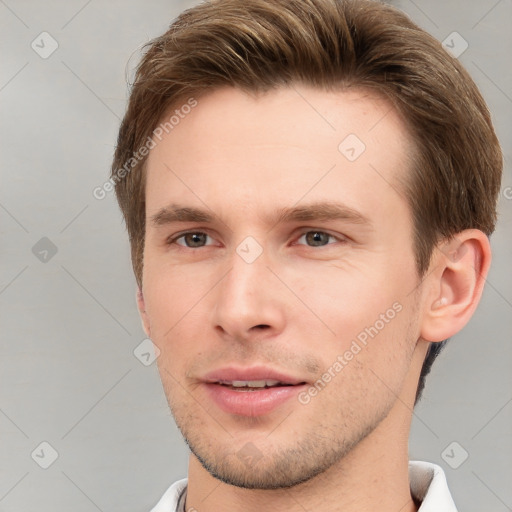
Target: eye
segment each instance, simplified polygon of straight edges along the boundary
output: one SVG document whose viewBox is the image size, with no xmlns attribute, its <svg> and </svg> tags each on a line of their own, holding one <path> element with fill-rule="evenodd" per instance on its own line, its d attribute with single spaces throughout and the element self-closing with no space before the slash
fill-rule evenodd
<svg viewBox="0 0 512 512">
<path fill-rule="evenodd" d="M 171 246 L 173 244 L 188 248 L 201 248 L 209 245 L 213 245 L 211 237 L 207 233 L 201 232 L 187 232 L 169 239 L 167 243 Z M 312 230 L 302 234 L 296 242 L 300 245 L 307 245 L 311 247 L 319 247 L 326 246 L 341 240 L 330 234 L 322 231 Z M 211 243 L 207 243 L 209 239 Z"/>
<path fill-rule="evenodd" d="M 339 240 L 332 235 L 328 233 L 320 231 L 308 231 L 299 238 L 297 242 L 299 243 L 303 238 L 308 246 L 309 245 L 312 247 L 319 247 L 329 245 L 329 239 L 333 239 L 335 241 Z"/>
<path fill-rule="evenodd" d="M 171 244 L 175 244 L 186 247 L 191 248 L 198 248 L 203 247 L 207 245 L 212 245 L 206 243 L 207 239 L 211 237 L 205 233 L 201 232 L 187 232 L 169 240 L 168 243 Z"/>
</svg>

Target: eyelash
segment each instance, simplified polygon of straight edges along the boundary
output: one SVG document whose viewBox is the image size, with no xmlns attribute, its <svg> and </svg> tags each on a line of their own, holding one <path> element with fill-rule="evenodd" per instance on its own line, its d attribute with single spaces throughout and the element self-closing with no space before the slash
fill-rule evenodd
<svg viewBox="0 0 512 512">
<path fill-rule="evenodd" d="M 201 231 L 188 231 L 169 238 L 166 242 L 167 245 L 175 245 L 182 249 L 201 249 L 209 246 L 191 247 L 177 243 L 178 240 L 188 235 L 195 234 L 203 234 L 207 236 L 211 236 L 207 232 Z M 338 242 L 343 243 L 347 239 L 338 237 L 329 233 L 325 231 L 313 229 L 309 229 L 309 230 L 301 232 L 299 239 L 308 234 L 309 233 L 319 233 L 327 235 Z M 325 247 L 334 244 L 330 243 L 325 244 L 327 245 L 317 246 L 312 246 L 304 244 L 298 244 L 301 245 L 312 248 Z"/>
</svg>

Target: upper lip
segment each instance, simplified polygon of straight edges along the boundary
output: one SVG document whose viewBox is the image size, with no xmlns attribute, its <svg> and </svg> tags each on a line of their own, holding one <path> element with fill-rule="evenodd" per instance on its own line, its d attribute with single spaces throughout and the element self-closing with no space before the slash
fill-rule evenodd
<svg viewBox="0 0 512 512">
<path fill-rule="evenodd" d="M 217 382 L 227 383 L 235 381 L 254 381 L 275 380 L 282 384 L 293 385 L 302 384 L 306 382 L 302 379 L 298 378 L 264 366 L 254 366 L 245 368 L 239 367 L 226 367 L 214 370 L 204 375 L 201 380 L 207 383 L 219 383 Z"/>
</svg>

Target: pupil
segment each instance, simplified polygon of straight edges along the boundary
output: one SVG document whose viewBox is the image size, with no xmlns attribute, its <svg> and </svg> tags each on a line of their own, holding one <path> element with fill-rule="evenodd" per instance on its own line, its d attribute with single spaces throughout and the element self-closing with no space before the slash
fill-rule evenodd
<svg viewBox="0 0 512 512">
<path fill-rule="evenodd" d="M 329 236 L 327 233 L 317 232 L 311 232 L 306 235 L 306 236 L 308 243 L 310 243 L 315 246 L 324 245 L 328 242 Z"/>
<path fill-rule="evenodd" d="M 199 246 L 205 243 L 205 239 L 206 235 L 201 233 L 193 233 L 188 235 L 187 236 L 187 245 L 195 247 Z"/>
</svg>

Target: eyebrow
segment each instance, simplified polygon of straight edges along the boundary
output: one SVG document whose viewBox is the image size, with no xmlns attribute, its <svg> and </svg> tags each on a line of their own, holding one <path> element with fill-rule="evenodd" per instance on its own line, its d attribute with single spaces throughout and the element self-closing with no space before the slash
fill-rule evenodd
<svg viewBox="0 0 512 512">
<path fill-rule="evenodd" d="M 370 220 L 365 216 L 356 210 L 340 203 L 332 202 L 318 202 L 297 207 L 286 207 L 275 210 L 272 215 L 264 215 L 264 221 L 273 226 L 282 223 L 313 221 L 319 221 L 342 220 L 357 224 L 362 224 L 371 225 Z M 187 222 L 212 223 L 216 221 L 216 216 L 207 210 L 191 207 L 183 206 L 173 203 L 159 210 L 156 214 L 152 215 L 150 221 L 153 226 L 157 227 L 176 222 Z"/>
</svg>

